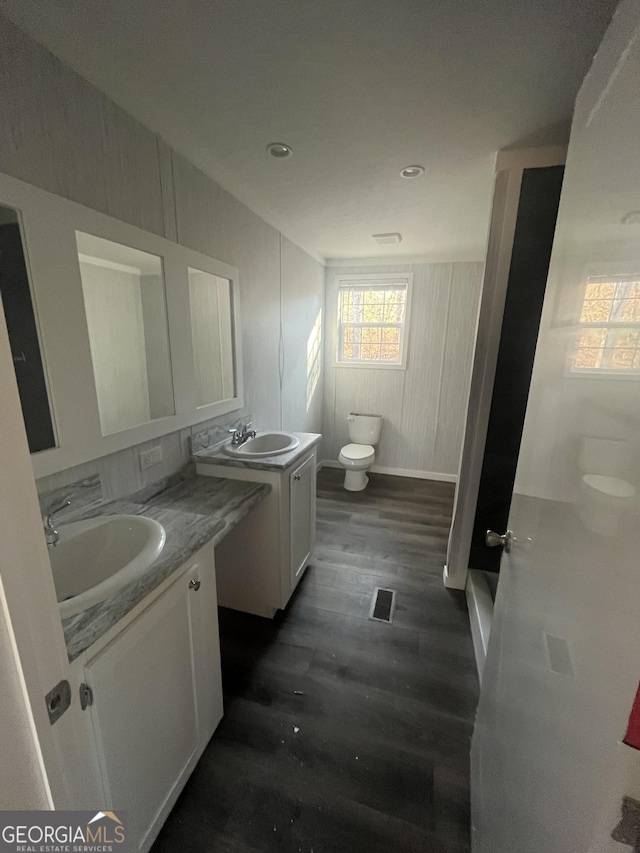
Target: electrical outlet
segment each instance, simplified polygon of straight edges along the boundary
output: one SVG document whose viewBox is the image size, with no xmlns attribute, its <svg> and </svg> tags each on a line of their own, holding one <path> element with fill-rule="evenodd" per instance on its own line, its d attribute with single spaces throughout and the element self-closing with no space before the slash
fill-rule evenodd
<svg viewBox="0 0 640 853">
<path fill-rule="evenodd" d="M 161 446 L 158 445 L 139 453 L 140 465 L 141 469 L 144 470 L 157 464 L 163 460 L 163 451 Z"/>
</svg>

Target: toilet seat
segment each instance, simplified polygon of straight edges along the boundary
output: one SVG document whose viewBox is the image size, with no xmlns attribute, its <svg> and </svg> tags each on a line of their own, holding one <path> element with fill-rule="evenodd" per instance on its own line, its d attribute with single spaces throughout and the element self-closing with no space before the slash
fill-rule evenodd
<svg viewBox="0 0 640 853">
<path fill-rule="evenodd" d="M 340 453 L 346 460 L 356 462 L 365 462 L 369 457 L 374 458 L 375 456 L 374 446 L 351 443 L 342 448 Z"/>
<path fill-rule="evenodd" d="M 595 474 L 588 474 L 583 476 L 583 481 L 586 485 L 594 490 L 610 497 L 619 498 L 631 498 L 635 495 L 636 491 L 635 487 L 626 481 L 619 478 Z"/>
</svg>

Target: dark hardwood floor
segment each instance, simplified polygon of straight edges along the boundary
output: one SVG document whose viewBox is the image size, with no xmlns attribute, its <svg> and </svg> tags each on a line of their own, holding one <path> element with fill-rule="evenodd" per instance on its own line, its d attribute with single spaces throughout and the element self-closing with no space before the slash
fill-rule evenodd
<svg viewBox="0 0 640 853">
<path fill-rule="evenodd" d="M 225 715 L 154 846 L 153 853 L 253 853 L 257 851 L 375 853 L 457 853 L 469 850 L 469 750 L 478 686 L 464 596 L 443 589 L 442 575 L 453 497 L 451 484 L 374 475 L 366 491 L 352 494 L 342 489 L 343 471 L 324 469 L 318 477 L 318 538 L 314 558 L 286 611 L 272 621 L 220 609 Z M 397 603 L 393 625 L 368 620 L 372 594 L 376 585 L 397 590 Z"/>
</svg>

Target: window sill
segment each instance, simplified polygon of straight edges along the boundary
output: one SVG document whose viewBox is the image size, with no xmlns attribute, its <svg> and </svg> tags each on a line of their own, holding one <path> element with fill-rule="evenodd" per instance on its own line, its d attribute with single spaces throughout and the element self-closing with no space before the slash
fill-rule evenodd
<svg viewBox="0 0 640 853">
<path fill-rule="evenodd" d="M 334 361 L 333 366 L 337 368 L 357 369 L 361 369 L 361 368 L 374 370 L 378 369 L 385 370 L 401 370 L 403 371 L 407 369 L 406 364 L 386 364 L 378 362 L 373 362 L 369 363 L 365 362 L 348 362 Z"/>
<path fill-rule="evenodd" d="M 626 381 L 631 380 L 640 380 L 640 371 L 625 371 L 605 370 L 597 369 L 590 369 L 574 370 L 570 369 L 566 370 L 564 374 L 566 378 L 591 379 L 621 379 Z"/>
</svg>

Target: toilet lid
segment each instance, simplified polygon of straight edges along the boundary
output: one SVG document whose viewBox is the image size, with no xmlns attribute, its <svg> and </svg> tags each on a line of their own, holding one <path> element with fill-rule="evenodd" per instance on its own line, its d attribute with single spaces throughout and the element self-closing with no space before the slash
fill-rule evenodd
<svg viewBox="0 0 640 853">
<path fill-rule="evenodd" d="M 629 498 L 634 496 L 636 491 L 635 487 L 629 483 L 621 479 L 608 476 L 593 474 L 588 474 L 583 477 L 583 481 L 589 486 L 594 489 L 608 495 L 621 498 Z"/>
<path fill-rule="evenodd" d="M 344 457 L 353 460 L 360 460 L 368 457 L 375 453 L 373 446 L 350 443 L 342 448 L 341 453 Z"/>
</svg>

